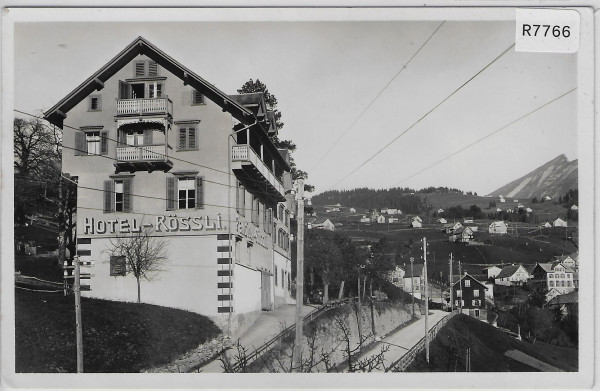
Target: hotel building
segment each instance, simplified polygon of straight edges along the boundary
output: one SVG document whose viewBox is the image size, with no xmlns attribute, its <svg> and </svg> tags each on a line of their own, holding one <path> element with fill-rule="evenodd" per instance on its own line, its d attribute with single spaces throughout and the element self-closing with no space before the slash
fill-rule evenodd
<svg viewBox="0 0 600 391">
<path fill-rule="evenodd" d="M 84 296 L 123 301 L 137 301 L 136 281 L 123 257 L 111 251 L 117 238 L 149 233 L 153 240 L 164 243 L 167 260 L 151 281 L 141 280 L 141 302 L 183 309 L 209 316 L 227 333 L 236 335 L 252 324 L 261 311 L 270 310 L 290 302 L 291 266 L 290 255 L 291 177 L 288 150 L 277 149 L 270 138 L 277 133 L 273 112 L 268 110 L 262 93 L 227 95 L 140 36 L 44 114 L 46 119 L 63 130 L 63 172 L 77 179 L 77 252 L 81 261 L 91 261 L 90 279 L 81 281 L 90 287 Z"/>
</svg>

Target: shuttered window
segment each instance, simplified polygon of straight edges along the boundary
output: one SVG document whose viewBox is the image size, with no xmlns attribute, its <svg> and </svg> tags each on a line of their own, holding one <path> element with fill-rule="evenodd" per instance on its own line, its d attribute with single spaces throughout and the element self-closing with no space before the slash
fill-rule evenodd
<svg viewBox="0 0 600 391">
<path fill-rule="evenodd" d="M 173 176 L 173 177 L 166 177 L 166 210 L 185 209 L 200 209 L 204 207 L 204 182 L 202 177 Z"/>
<path fill-rule="evenodd" d="M 175 189 L 177 178 L 173 177 L 167 177 L 166 180 L 166 210 L 174 210 L 175 208 Z"/>
<path fill-rule="evenodd" d="M 117 212 L 132 212 L 133 182 L 132 178 L 124 178 L 122 179 L 108 180 L 104 181 L 103 208 L 104 213 Z"/>
<path fill-rule="evenodd" d="M 104 155 L 108 153 L 108 132 L 101 132 L 101 137 L 100 154 Z"/>
<path fill-rule="evenodd" d="M 148 61 L 148 76 L 152 77 L 153 76 L 158 76 L 158 66 L 156 62 L 152 61 Z"/>
<path fill-rule="evenodd" d="M 198 149 L 197 134 L 197 127 L 188 125 L 179 125 L 178 144 L 178 151 L 189 150 L 194 150 Z"/>
<path fill-rule="evenodd" d="M 204 95 L 199 92 L 200 91 L 194 90 L 192 92 L 192 105 L 201 105 L 205 103 L 204 99 Z"/>
<path fill-rule="evenodd" d="M 158 76 L 158 66 L 156 62 L 152 61 L 136 61 L 134 67 L 135 65 L 135 77 L 151 77 Z"/>
<path fill-rule="evenodd" d="M 237 182 L 236 195 L 236 209 L 239 214 L 243 216 L 245 216 L 245 189 L 243 185 L 239 182 Z"/>
<path fill-rule="evenodd" d="M 88 99 L 88 110 L 91 111 L 100 111 L 102 110 L 102 106 L 101 95 L 90 95 Z"/>
</svg>

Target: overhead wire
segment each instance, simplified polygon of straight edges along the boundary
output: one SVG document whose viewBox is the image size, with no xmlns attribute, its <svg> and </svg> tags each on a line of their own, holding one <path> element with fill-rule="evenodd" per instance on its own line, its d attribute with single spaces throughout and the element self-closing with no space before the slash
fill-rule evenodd
<svg viewBox="0 0 600 391">
<path fill-rule="evenodd" d="M 445 157 L 415 173 L 394 184 L 393 187 L 397 186 L 404 182 L 417 176 L 443 162 L 455 156 L 469 148 L 504 130 L 521 120 L 539 111 L 557 101 L 576 90 L 577 86 L 554 98 L 517 118 L 488 134 Z M 376 193 L 361 200 L 357 200 L 357 203 L 362 203 L 378 196 L 380 194 Z"/>
<path fill-rule="evenodd" d="M 226 171 L 221 170 L 194 162 L 158 152 L 151 151 L 154 154 L 168 158 L 176 161 L 180 161 L 186 163 L 199 167 L 207 169 L 235 177 L 236 181 L 238 179 L 236 175 Z M 44 120 L 45 119 L 34 114 L 28 113 L 20 110 L 14 109 L 14 111 L 24 115 L 27 115 L 37 119 Z M 87 155 L 87 150 L 83 150 L 62 144 L 62 148 L 64 148 L 82 153 Z M 236 186 L 205 179 L 206 182 L 231 188 L 236 188 Z M 98 156 L 115 161 L 119 162 L 122 160 L 106 155 L 100 154 L 96 154 L 92 156 Z M 83 130 L 64 124 L 62 126 L 86 134 Z M 251 178 L 246 178 L 246 180 L 261 185 L 265 183 Z M 265 195 L 271 195 L 267 192 L 259 191 L 255 190 L 254 193 Z M 112 138 L 106 137 L 107 140 L 112 141 L 118 144 L 121 144 L 121 142 Z M 141 146 L 139 147 L 146 151 L 150 151 Z"/>
<path fill-rule="evenodd" d="M 337 139 L 323 155 L 318 160 L 308 172 L 309 174 L 315 168 L 319 166 L 320 162 L 328 155 L 339 142 L 358 122 L 366 112 L 385 91 L 391 84 L 413 60 L 440 29 L 444 25 L 445 21 L 442 21 L 438 26 L 423 43 L 418 49 L 411 57 L 400 69 L 387 83 L 376 95 L 370 102 L 360 113 L 356 118 L 348 127 Z"/>
<path fill-rule="evenodd" d="M 508 52 L 511 48 L 515 46 L 515 43 L 513 43 L 490 62 L 452 92 L 441 101 L 428 111 L 416 121 L 394 138 L 386 144 L 357 167 L 352 170 L 328 189 L 328 191 L 341 183 L 368 163 L 385 150 L 401 137 L 413 128 L 449 99 L 492 65 Z"/>
</svg>

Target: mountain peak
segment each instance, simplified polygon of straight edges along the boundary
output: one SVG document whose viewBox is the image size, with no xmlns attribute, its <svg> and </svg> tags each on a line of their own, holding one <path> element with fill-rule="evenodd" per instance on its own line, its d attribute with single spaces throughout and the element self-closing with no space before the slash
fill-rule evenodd
<svg viewBox="0 0 600 391">
<path fill-rule="evenodd" d="M 522 177 L 505 185 L 489 194 L 493 196 L 503 195 L 512 198 L 527 198 L 549 196 L 555 198 L 566 193 L 570 189 L 574 189 L 578 187 L 578 163 L 577 159 L 570 162 L 564 154 L 562 154 L 551 160 Z"/>
</svg>

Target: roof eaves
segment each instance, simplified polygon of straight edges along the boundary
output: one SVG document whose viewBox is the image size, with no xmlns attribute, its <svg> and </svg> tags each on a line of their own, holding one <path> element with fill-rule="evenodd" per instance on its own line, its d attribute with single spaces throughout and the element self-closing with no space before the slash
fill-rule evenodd
<svg viewBox="0 0 600 391">
<path fill-rule="evenodd" d="M 62 128 L 64 119 L 70 110 L 92 92 L 103 88 L 103 83 L 129 62 L 139 55 L 144 54 L 172 73 L 194 88 L 198 90 L 221 107 L 224 111 L 228 111 L 239 121 L 246 124 L 251 123 L 254 118 L 253 113 L 232 99 L 226 94 L 184 66 L 140 36 L 128 45 L 107 63 L 62 99 L 55 105 L 44 113 L 44 118 L 50 122 Z"/>
</svg>

